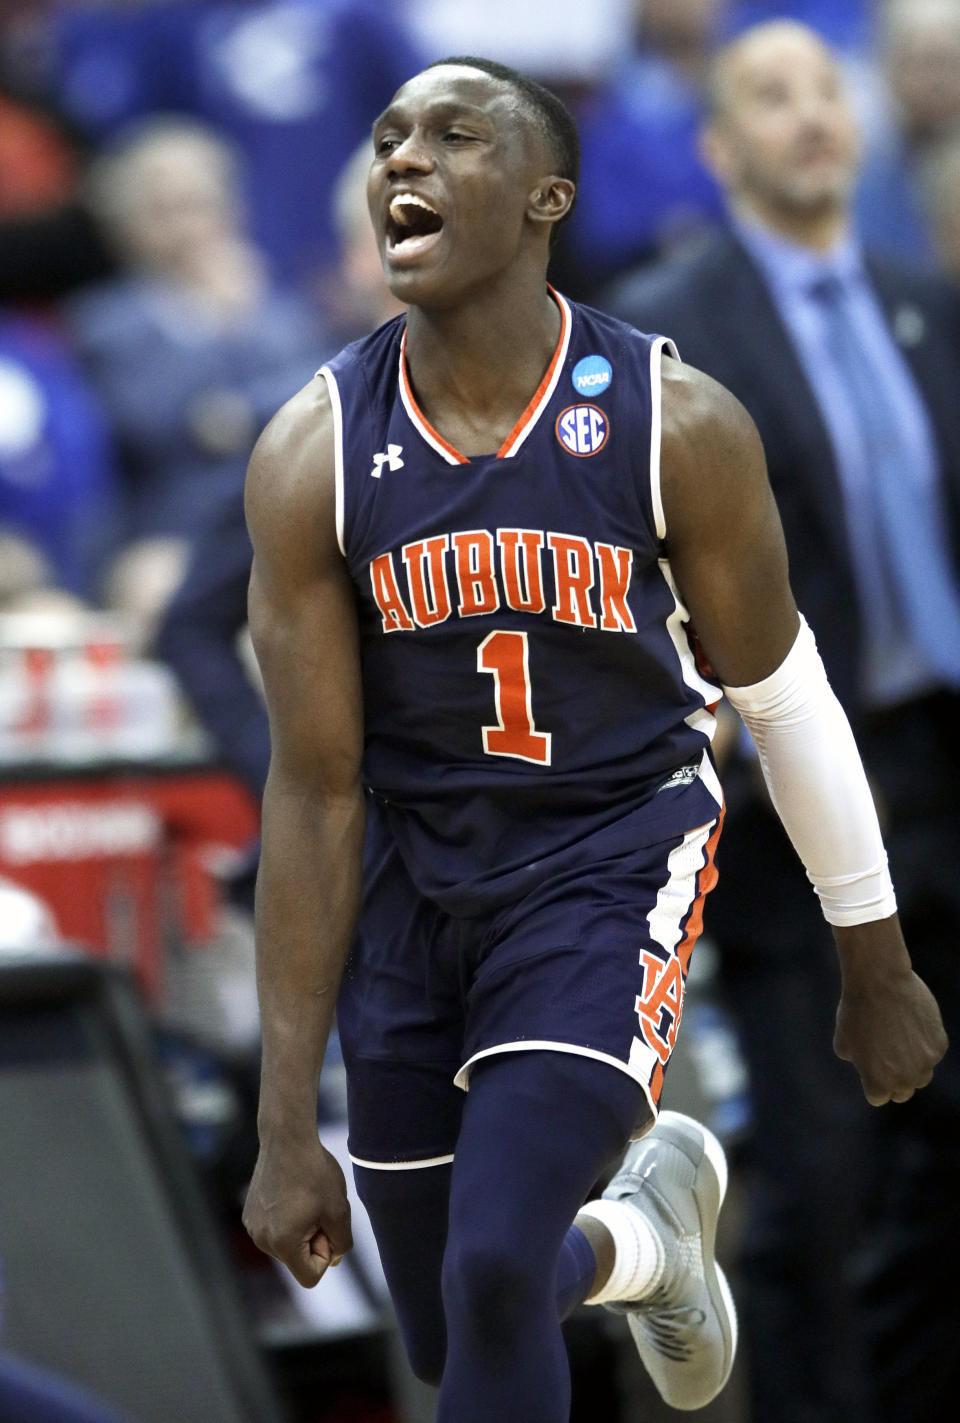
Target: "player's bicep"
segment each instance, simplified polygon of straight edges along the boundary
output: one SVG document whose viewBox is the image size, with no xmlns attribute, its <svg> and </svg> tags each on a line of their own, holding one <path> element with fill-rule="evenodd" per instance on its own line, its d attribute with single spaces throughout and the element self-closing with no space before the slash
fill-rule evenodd
<svg viewBox="0 0 960 1423">
<path fill-rule="evenodd" d="M 668 374 L 665 363 L 662 486 L 669 558 L 675 581 L 715 673 L 727 686 L 749 685 L 766 677 L 782 662 L 797 636 L 798 616 L 789 583 L 787 558 L 780 519 L 769 483 L 760 438 L 748 414 L 731 394 L 698 372 L 686 369 L 681 378 L 676 367 Z"/>
<path fill-rule="evenodd" d="M 270 725 L 272 769 L 303 784 L 333 791 L 350 790 L 359 774 L 363 737 L 361 685 L 355 609 L 346 570 L 333 568 L 281 598 L 264 582 L 255 556 L 249 598 L 251 635 L 263 679 Z"/>
</svg>

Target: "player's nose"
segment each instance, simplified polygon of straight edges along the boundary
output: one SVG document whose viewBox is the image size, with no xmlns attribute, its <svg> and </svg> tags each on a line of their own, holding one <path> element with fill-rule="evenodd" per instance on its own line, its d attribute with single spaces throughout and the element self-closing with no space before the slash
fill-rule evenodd
<svg viewBox="0 0 960 1423">
<path fill-rule="evenodd" d="M 387 169 L 389 176 L 402 176 L 411 172 L 430 172 L 434 165 L 433 158 L 422 136 L 417 130 L 412 130 L 390 154 Z"/>
</svg>

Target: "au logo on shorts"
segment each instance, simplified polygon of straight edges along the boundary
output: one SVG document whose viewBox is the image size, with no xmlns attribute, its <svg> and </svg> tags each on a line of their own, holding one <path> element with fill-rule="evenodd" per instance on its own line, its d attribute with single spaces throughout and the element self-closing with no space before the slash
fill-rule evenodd
<svg viewBox="0 0 960 1423">
<path fill-rule="evenodd" d="M 556 435 L 562 446 L 570 453 L 579 457 L 587 457 L 595 454 L 606 444 L 610 431 L 609 417 L 600 408 L 592 404 L 578 404 L 566 408 L 558 417 L 556 423 Z"/>
<path fill-rule="evenodd" d="M 640 952 L 640 964 L 644 972 L 644 992 L 636 997 L 635 1008 L 644 1040 L 657 1056 L 662 1065 L 666 1065 L 676 1040 L 683 1009 L 684 981 L 678 958 L 674 954 L 665 961 L 656 954 L 645 949 Z"/>
</svg>

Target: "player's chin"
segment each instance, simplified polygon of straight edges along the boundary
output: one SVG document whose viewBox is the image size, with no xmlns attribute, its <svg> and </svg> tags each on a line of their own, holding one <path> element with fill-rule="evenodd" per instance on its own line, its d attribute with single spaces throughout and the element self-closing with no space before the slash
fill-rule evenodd
<svg viewBox="0 0 960 1423">
<path fill-rule="evenodd" d="M 393 266 L 388 259 L 384 263 L 384 271 L 387 285 L 393 297 L 407 305 L 423 305 L 434 306 L 444 303 L 449 294 L 449 282 L 442 271 L 429 264 L 417 265 L 408 264 Z"/>
</svg>

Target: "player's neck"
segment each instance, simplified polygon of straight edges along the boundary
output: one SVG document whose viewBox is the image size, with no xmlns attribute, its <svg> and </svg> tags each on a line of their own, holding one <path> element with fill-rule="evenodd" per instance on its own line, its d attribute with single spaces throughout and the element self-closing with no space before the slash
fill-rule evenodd
<svg viewBox="0 0 960 1423">
<path fill-rule="evenodd" d="M 407 357 L 409 375 L 423 413 L 448 440 L 467 454 L 487 453 L 499 446 L 534 394 L 555 351 L 561 328 L 560 310 L 541 282 L 505 283 L 499 290 L 488 290 L 448 311 L 411 308 L 408 314 Z"/>
</svg>

